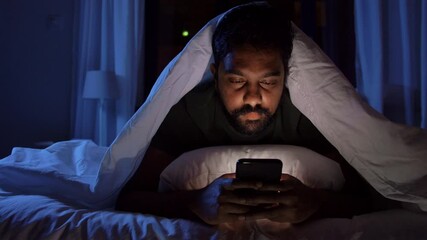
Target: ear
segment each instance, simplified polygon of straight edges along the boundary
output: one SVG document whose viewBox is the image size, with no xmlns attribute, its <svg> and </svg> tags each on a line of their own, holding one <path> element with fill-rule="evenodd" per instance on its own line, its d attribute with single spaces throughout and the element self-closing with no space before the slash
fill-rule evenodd
<svg viewBox="0 0 427 240">
<path fill-rule="evenodd" d="M 217 84 L 218 78 L 218 70 L 216 65 L 214 64 L 216 63 L 212 63 L 210 66 L 210 70 L 213 76 L 214 76 L 215 88 L 217 88 L 218 82 Z"/>
<path fill-rule="evenodd" d="M 216 63 L 211 63 L 210 68 L 210 70 L 215 79 L 217 79 L 217 68 L 215 64 Z"/>
</svg>

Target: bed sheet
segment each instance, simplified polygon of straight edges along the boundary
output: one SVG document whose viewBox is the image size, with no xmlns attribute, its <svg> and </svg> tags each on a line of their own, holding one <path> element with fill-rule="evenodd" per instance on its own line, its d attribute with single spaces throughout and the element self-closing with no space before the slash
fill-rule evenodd
<svg viewBox="0 0 427 240">
<path fill-rule="evenodd" d="M 380 239 L 423 239 L 427 234 L 427 215 L 403 210 L 388 211 L 359 216 L 352 219 L 325 219 L 294 227 L 288 224 L 278 224 L 267 221 L 233 224 L 223 224 L 218 227 L 213 227 L 182 219 L 169 219 L 151 215 L 117 212 L 110 208 L 99 209 L 86 207 L 76 199 L 72 201 L 67 200 L 74 194 L 81 197 L 80 189 L 91 189 L 96 179 L 97 173 L 107 148 L 98 146 L 91 141 L 85 140 L 74 140 L 70 141 L 59 142 L 43 150 L 24 148 L 15 148 L 10 156 L 0 161 L 0 172 L 5 174 L 0 174 L 1 187 L 0 198 L 0 239 Z M 85 199 L 85 203 L 93 199 Z"/>
<path fill-rule="evenodd" d="M 48 197 L 37 195 L 19 195 L 0 198 L 0 236 L 1 240 L 28 239 L 118 239 L 230 239 L 255 240 L 266 239 L 303 239 L 308 240 L 313 239 L 338 240 L 373 239 L 391 239 L 395 240 L 422 239 L 427 238 L 427 220 L 425 215 L 404 210 L 393 210 L 363 215 L 350 219 L 334 218 L 317 220 L 298 225 L 293 225 L 285 223 L 275 223 L 265 220 L 260 220 L 252 222 L 242 222 L 231 224 L 222 224 L 218 226 L 209 226 L 204 224 L 182 219 L 169 219 L 151 215 L 117 212 L 110 210 L 92 210 L 75 208 Z"/>
<path fill-rule="evenodd" d="M 0 161 L 0 172 L 5 174 L 0 174 L 1 187 L 0 198 L 0 239 L 424 239 L 427 234 L 427 218 L 426 214 L 411 212 L 403 209 L 369 214 L 358 216 L 352 219 L 324 219 L 294 226 L 287 224 L 281 224 L 268 221 L 261 221 L 231 224 L 225 224 L 215 227 L 183 219 L 170 219 L 144 214 L 138 214 L 118 212 L 110 208 L 88 208 L 77 200 L 69 201 L 69 197 L 74 194 L 79 194 L 78 189 L 92 188 L 94 182 L 104 154 L 108 148 L 98 146 L 91 141 L 85 140 L 73 140 L 71 141 L 59 142 L 43 150 L 24 148 L 16 148 L 10 156 Z M 85 199 L 85 203 L 93 199 Z"/>
<path fill-rule="evenodd" d="M 0 198 L 0 239 L 4 240 L 29 239 L 121 239 L 217 239 L 217 234 L 216 229 L 203 224 L 181 219 L 170 219 L 149 215 L 117 212 L 112 210 L 90 210 L 77 208 L 45 196 L 35 195 L 18 195 L 5 198 Z"/>
</svg>

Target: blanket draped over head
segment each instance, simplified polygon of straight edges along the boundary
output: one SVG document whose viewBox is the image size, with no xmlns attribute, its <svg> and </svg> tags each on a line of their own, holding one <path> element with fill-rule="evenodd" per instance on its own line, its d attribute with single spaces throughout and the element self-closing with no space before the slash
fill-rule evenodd
<svg viewBox="0 0 427 240">
<path fill-rule="evenodd" d="M 174 58 L 159 76 L 146 101 L 128 122 L 119 135 L 108 149 L 98 147 L 89 141 L 68 141 L 56 144 L 44 150 L 32 150 L 16 148 L 11 155 L 0 161 L 0 197 L 21 194 L 37 194 L 55 197 L 59 200 L 93 209 L 112 208 L 119 192 L 138 167 L 152 138 L 168 112 L 185 94 L 202 81 L 208 72 L 212 54 L 211 43 L 212 34 L 223 14 L 209 21 L 191 40 L 179 55 Z M 385 197 L 412 204 L 427 212 L 427 130 L 397 124 L 388 120 L 365 103 L 345 77 L 315 43 L 294 26 L 295 32 L 294 46 L 290 62 L 290 72 L 287 82 L 292 102 L 319 130 L 339 151 L 344 158 L 379 192 Z"/>
</svg>

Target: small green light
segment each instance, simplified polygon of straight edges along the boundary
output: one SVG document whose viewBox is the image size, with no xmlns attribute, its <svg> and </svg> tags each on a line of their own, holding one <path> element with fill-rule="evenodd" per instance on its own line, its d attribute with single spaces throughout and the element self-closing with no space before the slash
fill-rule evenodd
<svg viewBox="0 0 427 240">
<path fill-rule="evenodd" d="M 182 33 L 183 38 L 184 37 L 188 37 L 189 36 L 189 32 L 187 30 L 183 30 Z"/>
</svg>

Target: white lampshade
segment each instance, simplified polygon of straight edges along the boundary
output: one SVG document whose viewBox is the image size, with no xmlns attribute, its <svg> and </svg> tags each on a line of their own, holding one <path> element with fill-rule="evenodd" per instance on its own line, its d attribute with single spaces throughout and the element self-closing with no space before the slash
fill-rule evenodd
<svg viewBox="0 0 427 240">
<path fill-rule="evenodd" d="M 108 98 L 112 99 L 116 98 L 118 94 L 117 91 L 117 87 L 116 82 L 115 73 L 107 71 L 88 71 L 86 75 L 84 88 L 83 93 L 83 98 L 100 99 L 108 99 Z"/>
</svg>

